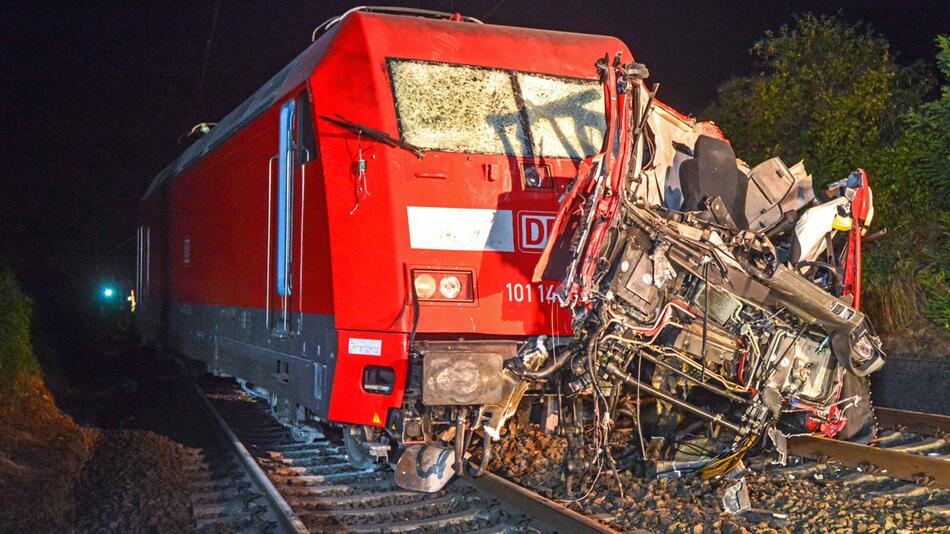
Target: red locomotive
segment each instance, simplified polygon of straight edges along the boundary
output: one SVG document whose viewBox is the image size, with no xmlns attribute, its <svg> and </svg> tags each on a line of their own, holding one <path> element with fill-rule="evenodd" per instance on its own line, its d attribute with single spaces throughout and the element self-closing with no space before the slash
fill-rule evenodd
<svg viewBox="0 0 950 534">
<path fill-rule="evenodd" d="M 528 335 L 570 335 L 570 314 L 555 304 L 552 283 L 530 281 L 564 190 L 581 159 L 599 150 L 604 126 L 602 89 L 591 67 L 592 59 L 627 48 L 614 38 L 484 25 L 468 19 L 451 20 L 358 11 L 339 18 L 321 37 L 157 176 L 142 202 L 140 319 L 145 336 L 267 391 L 276 405 L 295 420 L 317 419 L 389 430 L 412 441 L 424 432 L 405 409 L 407 388 L 417 398 L 422 393 L 408 384 L 410 343 L 425 350 L 445 382 L 424 392 L 447 404 L 481 404 L 485 388 L 499 386 L 492 374 Z"/>
<path fill-rule="evenodd" d="M 318 421 L 342 424 L 351 460 L 363 462 L 401 452 L 396 480 L 406 487 L 433 490 L 460 468 L 467 448 L 481 440 L 485 462 L 491 445 L 528 391 L 549 414 L 545 421 L 570 421 L 579 432 L 597 411 L 609 380 L 617 393 L 632 380 L 618 364 L 586 357 L 612 345 L 587 342 L 583 307 L 564 308 L 565 295 L 555 236 L 565 251 L 587 242 L 565 230 L 566 218 L 586 210 L 559 215 L 559 206 L 590 197 L 570 184 L 584 183 L 577 172 L 612 167 L 614 188 L 628 175 L 617 169 L 654 169 L 635 194 L 648 205 L 669 204 L 676 171 L 694 155 L 702 174 L 705 154 L 725 155 L 719 130 L 687 119 L 655 101 L 642 82 L 628 48 L 616 38 L 487 25 L 465 17 L 410 10 L 396 13 L 358 8 L 323 25 L 315 42 L 157 176 L 143 199 L 138 278 L 139 320 L 144 337 L 205 363 L 211 371 L 236 376 L 267 396 L 276 412 L 291 424 Z M 708 326 L 703 316 L 702 349 L 705 357 L 708 327 L 723 366 L 701 371 L 722 381 L 732 403 L 751 390 L 760 367 L 757 340 L 748 328 L 737 346 L 727 324 Z M 719 280 L 695 270 L 682 281 L 683 294 L 655 319 L 645 304 L 642 314 L 616 324 L 657 324 L 655 331 L 632 326 L 631 337 L 648 331 L 656 342 L 668 325 L 697 333 L 700 304 L 691 299 Z M 840 387 L 835 372 L 824 372 L 809 383 L 817 399 Z M 759 319 L 757 308 L 744 296 L 726 302 L 737 318 Z M 592 270 L 610 266 L 588 255 L 581 281 L 599 280 Z M 617 241 L 609 216 L 598 228 L 598 242 Z M 730 369 L 733 355 L 747 353 L 752 374 Z M 542 256 L 554 272 L 549 278 L 533 276 Z M 804 329 L 780 346 L 798 343 Z M 561 398 L 575 405 L 569 418 Z M 764 376 L 762 384 L 788 385 Z M 679 357 L 696 358 L 677 345 Z"/>
</svg>

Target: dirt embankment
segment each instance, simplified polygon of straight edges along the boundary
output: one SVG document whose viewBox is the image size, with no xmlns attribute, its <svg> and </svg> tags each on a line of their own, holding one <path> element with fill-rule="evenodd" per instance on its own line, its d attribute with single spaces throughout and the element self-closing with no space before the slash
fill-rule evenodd
<svg viewBox="0 0 950 534">
<path fill-rule="evenodd" d="M 76 509 L 74 529 L 81 532 L 96 532 L 104 529 L 110 532 L 186 532 L 194 530 L 188 505 L 190 490 L 182 466 L 182 447 L 169 439 L 149 432 L 117 430 L 102 431 L 93 456 L 84 469 L 82 479 L 74 491 Z"/>
<path fill-rule="evenodd" d="M 34 375 L 19 378 L 13 389 L 0 396 L 0 498 L 0 530 L 25 532 L 66 527 L 74 514 L 73 491 L 80 481 L 83 468 L 92 457 L 95 446 L 100 437 L 99 431 L 80 427 L 71 419 L 60 412 L 40 379 Z"/>
<path fill-rule="evenodd" d="M 61 412 L 39 377 L 20 378 L 14 390 L 0 394 L 0 532 L 186 532 L 194 530 L 189 509 L 189 489 L 184 477 L 182 445 L 150 432 L 123 430 L 105 430 L 81 426 Z"/>
</svg>

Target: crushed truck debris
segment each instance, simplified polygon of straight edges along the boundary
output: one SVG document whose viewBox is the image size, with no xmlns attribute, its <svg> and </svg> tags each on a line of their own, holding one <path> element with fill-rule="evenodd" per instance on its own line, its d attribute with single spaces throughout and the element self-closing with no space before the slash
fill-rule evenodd
<svg viewBox="0 0 950 534">
<path fill-rule="evenodd" d="M 790 166 L 777 157 L 750 167 L 736 157 L 729 142 L 714 124 L 691 121 L 655 100 L 658 84 L 648 89 L 642 64 L 623 64 L 619 55 L 596 62 L 604 89 L 607 127 L 600 152 L 583 160 L 561 203 L 551 237 L 535 270 L 534 280 L 559 280 L 558 302 L 573 311 L 574 339 L 540 337 L 524 344 L 518 358 L 508 361 L 509 391 L 541 395 L 570 444 L 564 469 L 569 490 L 587 474 L 639 465 L 656 475 L 719 477 L 734 471 L 746 454 L 773 441 L 784 456 L 784 435 L 813 431 L 842 439 L 869 440 L 875 430 L 866 376 L 883 366 L 884 354 L 870 324 L 860 309 L 861 241 L 874 213 L 867 174 L 859 169 L 816 196 L 803 161 Z M 630 441 L 619 448 L 612 434 L 619 426 L 632 430 Z M 513 412 L 521 398 L 510 394 L 501 421 Z"/>
</svg>

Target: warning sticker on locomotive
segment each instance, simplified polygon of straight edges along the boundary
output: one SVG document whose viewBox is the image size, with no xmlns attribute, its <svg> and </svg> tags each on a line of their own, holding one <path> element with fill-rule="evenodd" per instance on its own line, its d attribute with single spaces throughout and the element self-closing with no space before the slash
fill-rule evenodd
<svg viewBox="0 0 950 534">
<path fill-rule="evenodd" d="M 350 338 L 348 342 L 348 350 L 349 354 L 358 355 L 377 356 L 381 356 L 381 352 L 382 340 L 372 339 Z"/>
<path fill-rule="evenodd" d="M 407 213 L 411 248 L 418 249 L 472 251 L 514 252 L 513 219 L 511 210 L 504 210 L 407 206 Z"/>
</svg>

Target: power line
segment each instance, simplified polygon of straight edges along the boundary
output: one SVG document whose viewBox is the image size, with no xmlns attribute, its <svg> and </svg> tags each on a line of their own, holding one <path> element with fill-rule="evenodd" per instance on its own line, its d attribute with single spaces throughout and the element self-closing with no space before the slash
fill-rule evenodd
<svg viewBox="0 0 950 534">
<path fill-rule="evenodd" d="M 210 28 L 209 37 L 207 41 L 201 74 L 199 80 L 198 94 L 195 106 L 195 115 L 199 111 L 203 93 L 205 80 L 216 28 L 220 7 L 220 0 L 216 0 L 213 13 L 211 29 Z"/>
<path fill-rule="evenodd" d="M 506 0 L 501 0 L 496 3 L 496 4 L 480 17 L 483 20 L 487 19 L 488 15 L 489 16 L 498 8 L 503 4 L 504 4 Z"/>
<path fill-rule="evenodd" d="M 132 236 L 126 239 L 117 245 L 116 245 L 106 252 L 105 251 L 105 255 L 108 255 L 125 245 L 130 243 L 138 237 L 135 233 Z"/>
</svg>

